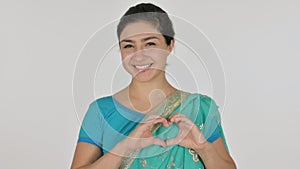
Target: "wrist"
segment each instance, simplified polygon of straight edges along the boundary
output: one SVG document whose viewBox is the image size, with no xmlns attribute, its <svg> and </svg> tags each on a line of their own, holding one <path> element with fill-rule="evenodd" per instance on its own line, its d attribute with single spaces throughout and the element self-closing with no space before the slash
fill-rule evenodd
<svg viewBox="0 0 300 169">
<path fill-rule="evenodd" d="M 124 140 L 123 140 L 116 144 L 116 145 L 112 150 L 113 153 L 119 156 L 125 157 L 129 155 L 133 150 L 134 149 L 132 149 L 127 145 L 129 145 L 127 141 L 126 140 L 125 138 Z"/>
<path fill-rule="evenodd" d="M 213 147 L 212 144 L 206 141 L 206 142 L 200 144 L 195 147 L 197 148 L 193 149 L 197 152 L 197 154 L 201 155 L 199 154 L 204 154 L 212 150 Z"/>
<path fill-rule="evenodd" d="M 200 147 L 199 145 L 196 149 L 194 149 L 199 156 L 204 160 L 209 160 L 210 158 L 211 157 L 215 155 L 213 155 L 215 152 L 215 150 L 212 144 L 213 143 L 207 142 L 203 143 Z"/>
</svg>

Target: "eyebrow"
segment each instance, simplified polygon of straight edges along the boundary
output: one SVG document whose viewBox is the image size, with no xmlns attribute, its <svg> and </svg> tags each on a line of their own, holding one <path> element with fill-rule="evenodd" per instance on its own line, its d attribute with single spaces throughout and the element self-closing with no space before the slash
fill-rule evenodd
<svg viewBox="0 0 300 169">
<path fill-rule="evenodd" d="M 154 36 L 148 36 L 150 37 L 143 38 L 142 41 L 143 42 L 153 39 L 160 39 L 158 37 Z M 132 43 L 136 41 L 129 39 L 122 39 L 124 40 L 120 41 L 120 43 L 125 42 L 127 42 Z"/>
</svg>

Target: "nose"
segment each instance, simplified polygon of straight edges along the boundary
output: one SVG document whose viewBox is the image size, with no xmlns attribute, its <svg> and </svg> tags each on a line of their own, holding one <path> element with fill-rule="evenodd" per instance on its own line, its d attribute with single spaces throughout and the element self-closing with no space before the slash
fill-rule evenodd
<svg viewBox="0 0 300 169">
<path fill-rule="evenodd" d="M 146 56 L 145 53 L 145 49 L 143 47 L 139 46 L 140 47 L 136 47 L 136 50 L 134 52 L 133 58 L 138 61 L 140 60 L 144 60 Z"/>
<path fill-rule="evenodd" d="M 138 51 L 134 54 L 133 59 L 138 62 L 143 62 L 141 61 L 145 60 L 146 57 L 143 51 L 144 50 L 139 50 L 141 51 Z"/>
</svg>

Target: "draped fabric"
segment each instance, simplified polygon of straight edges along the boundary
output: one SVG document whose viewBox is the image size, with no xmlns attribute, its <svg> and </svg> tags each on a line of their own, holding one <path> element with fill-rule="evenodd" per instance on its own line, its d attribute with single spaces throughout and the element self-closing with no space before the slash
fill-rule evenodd
<svg viewBox="0 0 300 169">
<path fill-rule="evenodd" d="M 98 99 L 92 103 L 91 103 L 82 123 L 79 135 L 78 142 L 86 142 L 94 145 L 100 148 L 104 155 L 120 141 L 130 134 L 130 133 L 146 116 L 143 114 L 129 109 L 110 96 Z M 209 97 L 204 95 L 198 94 L 175 93 L 169 97 L 151 111 L 148 114 L 158 114 L 166 117 L 177 112 L 184 114 L 196 124 L 209 142 L 213 142 L 222 136 L 226 149 L 227 147 L 220 121 L 220 115 L 217 104 Z M 197 169 L 205 167 L 200 157 L 196 154 L 194 150 L 177 145 L 164 148 L 156 145 L 152 145 L 132 153 L 129 157 L 124 160 L 120 168 L 130 168 L 134 169 L 139 168 L 154 168 L 158 169 L 175 168 L 179 169 L 182 168 Z M 164 140 L 176 137 L 179 130 L 178 125 L 174 123 L 167 128 L 158 125 L 153 132 L 153 136 Z"/>
</svg>

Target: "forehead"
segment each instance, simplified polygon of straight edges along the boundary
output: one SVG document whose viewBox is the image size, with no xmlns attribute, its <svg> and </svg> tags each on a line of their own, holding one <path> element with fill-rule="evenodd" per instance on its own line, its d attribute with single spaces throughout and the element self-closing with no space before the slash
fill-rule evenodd
<svg viewBox="0 0 300 169">
<path fill-rule="evenodd" d="M 125 27 L 121 33 L 120 36 L 120 41 L 121 41 L 128 38 L 137 37 L 149 36 L 150 35 L 162 36 L 162 34 L 160 33 L 156 27 L 149 23 L 143 21 L 139 21 L 139 22 L 130 23 L 127 25 Z"/>
</svg>

